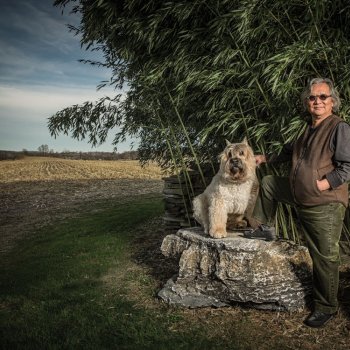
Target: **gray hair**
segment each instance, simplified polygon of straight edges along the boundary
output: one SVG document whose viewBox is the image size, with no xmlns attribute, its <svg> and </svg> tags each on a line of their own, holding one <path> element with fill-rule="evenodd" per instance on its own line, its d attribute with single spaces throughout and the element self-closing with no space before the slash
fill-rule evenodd
<svg viewBox="0 0 350 350">
<path fill-rule="evenodd" d="M 309 97 L 311 91 L 312 85 L 316 84 L 325 83 L 329 86 L 330 92 L 330 94 L 333 100 L 333 104 L 332 111 L 334 113 L 338 112 L 341 103 L 340 99 L 339 94 L 333 83 L 330 79 L 326 78 L 314 78 L 309 81 L 307 86 L 301 95 L 301 101 L 305 111 L 307 111 L 308 101 L 307 103 L 308 95 Z"/>
</svg>

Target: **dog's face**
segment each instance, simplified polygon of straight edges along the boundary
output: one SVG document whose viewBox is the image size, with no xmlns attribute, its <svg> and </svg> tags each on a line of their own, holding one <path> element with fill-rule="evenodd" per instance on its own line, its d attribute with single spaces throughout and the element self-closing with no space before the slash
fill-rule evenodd
<svg viewBox="0 0 350 350">
<path fill-rule="evenodd" d="M 240 143 L 231 143 L 227 141 L 227 145 L 225 149 L 220 156 L 220 170 L 225 179 L 229 181 L 242 182 L 246 180 L 254 174 L 256 165 L 254 156 L 253 152 L 251 148 L 248 144 L 246 138 Z"/>
</svg>

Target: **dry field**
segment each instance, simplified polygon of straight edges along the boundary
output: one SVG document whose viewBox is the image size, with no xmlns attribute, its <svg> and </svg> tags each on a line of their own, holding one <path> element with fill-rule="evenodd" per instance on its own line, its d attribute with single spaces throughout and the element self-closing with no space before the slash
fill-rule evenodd
<svg viewBox="0 0 350 350">
<path fill-rule="evenodd" d="M 23 181 L 31 181 L 70 180 L 105 179 L 117 179 L 121 178 L 128 179 L 160 179 L 162 175 L 159 167 L 151 164 L 141 168 L 140 164 L 136 161 L 132 160 L 106 161 L 84 160 L 73 160 L 44 157 L 28 157 L 18 160 L 0 161 L 0 183 L 5 183 Z"/>
<path fill-rule="evenodd" d="M 21 160 L 0 161 L 0 254 L 5 253 L 14 247 L 18 240 L 29 236 L 42 226 L 52 223 L 56 220 L 60 220 L 77 215 L 82 211 L 87 212 L 97 210 L 93 207 L 95 203 L 107 203 L 111 201 L 124 201 L 136 195 L 143 194 L 160 194 L 163 186 L 162 174 L 158 166 L 152 165 L 141 167 L 137 161 L 100 161 L 68 160 L 56 158 L 38 157 L 28 157 Z"/>
</svg>

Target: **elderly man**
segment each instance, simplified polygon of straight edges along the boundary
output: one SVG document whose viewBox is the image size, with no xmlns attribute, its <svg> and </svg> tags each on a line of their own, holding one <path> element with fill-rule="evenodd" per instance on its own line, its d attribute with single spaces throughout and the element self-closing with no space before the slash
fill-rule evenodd
<svg viewBox="0 0 350 350">
<path fill-rule="evenodd" d="M 289 161 L 292 165 L 289 178 L 278 177 L 269 175 L 263 178 L 258 199 L 255 207 L 251 224 L 256 229 L 248 234 L 252 237 L 273 237 L 275 233 L 273 224 L 278 202 L 286 203 L 296 207 L 313 263 L 313 291 L 314 309 L 304 323 L 311 327 L 321 327 L 335 315 L 338 309 L 337 295 L 339 280 L 339 243 L 345 211 L 349 200 L 348 187 L 347 183 L 350 179 L 350 126 L 342 119 L 335 115 L 338 110 L 340 103 L 339 96 L 330 79 L 316 78 L 311 80 L 302 95 L 302 102 L 311 117 L 304 132 L 295 142 L 285 145 L 280 155 L 275 156 L 256 155 L 256 164 Z"/>
</svg>

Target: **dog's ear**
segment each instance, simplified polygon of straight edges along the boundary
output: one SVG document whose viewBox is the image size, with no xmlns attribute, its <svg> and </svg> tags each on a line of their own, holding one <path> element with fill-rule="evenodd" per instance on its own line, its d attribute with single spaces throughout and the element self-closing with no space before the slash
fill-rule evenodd
<svg viewBox="0 0 350 350">
<path fill-rule="evenodd" d="M 230 146 L 231 144 L 231 142 L 226 139 L 225 138 L 226 144 L 226 146 Z"/>
<path fill-rule="evenodd" d="M 245 136 L 241 143 L 248 145 L 248 141 L 246 136 Z"/>
</svg>

